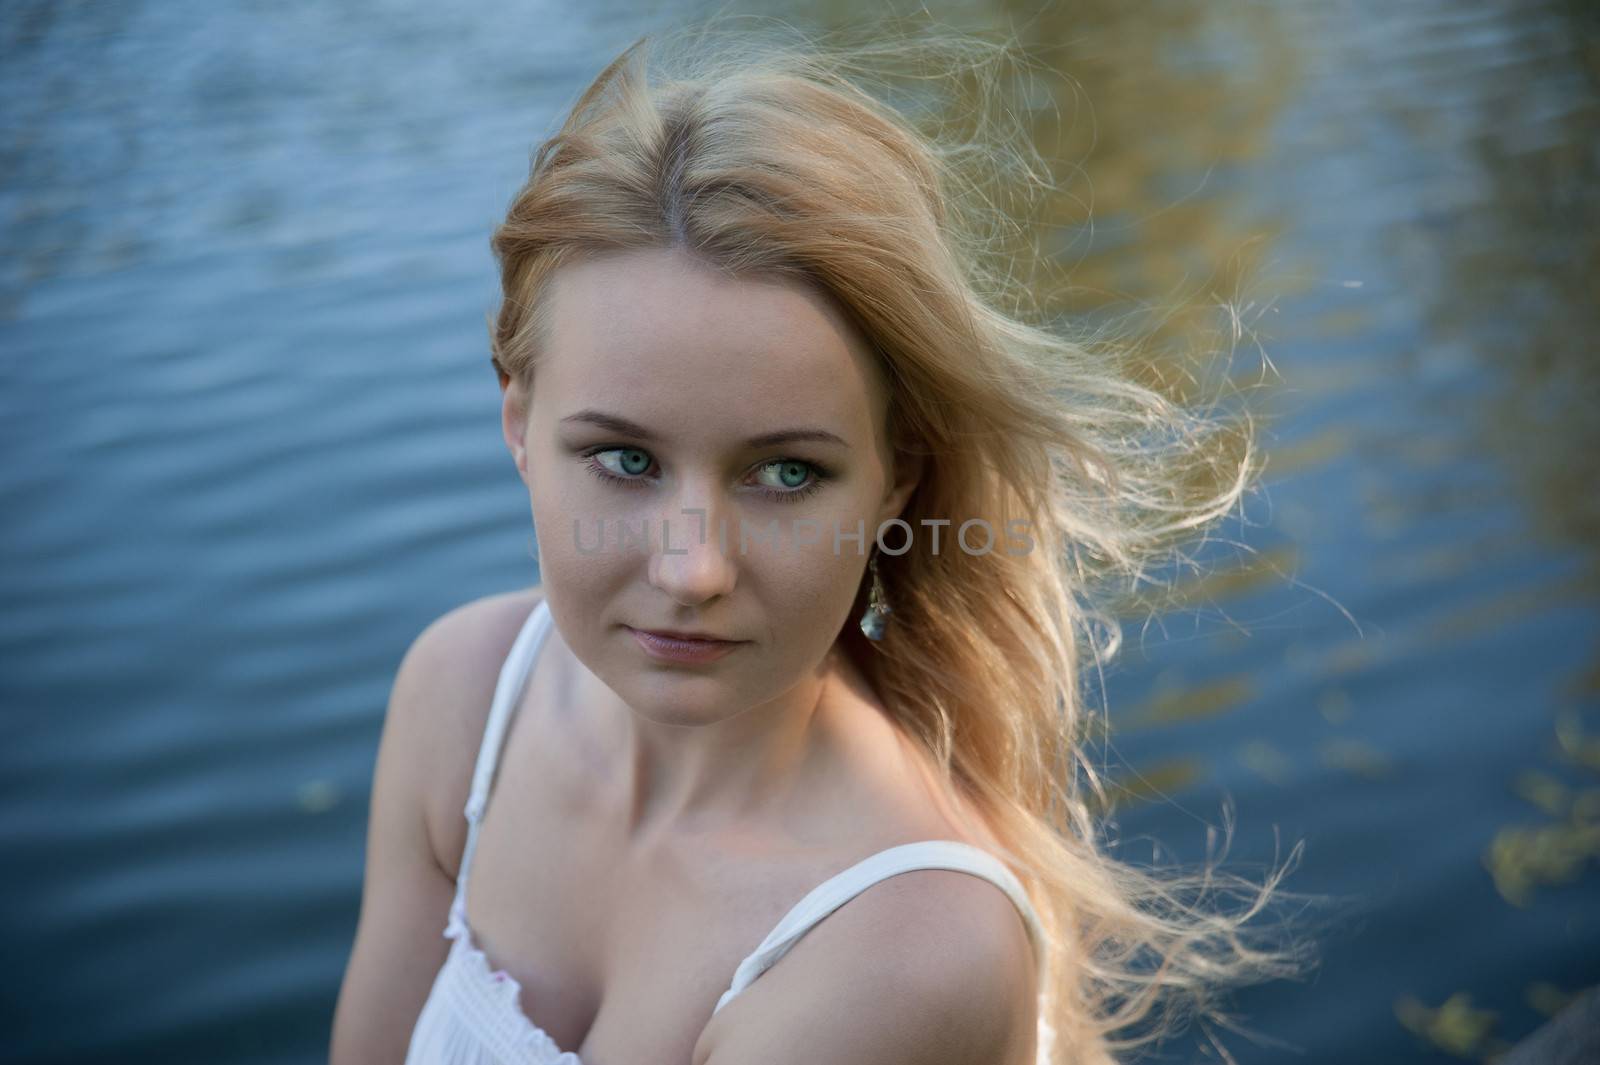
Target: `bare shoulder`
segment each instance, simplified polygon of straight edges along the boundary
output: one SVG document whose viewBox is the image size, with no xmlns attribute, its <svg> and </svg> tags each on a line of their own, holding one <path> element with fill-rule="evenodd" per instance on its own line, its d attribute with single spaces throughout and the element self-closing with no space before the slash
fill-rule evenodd
<svg viewBox="0 0 1600 1065">
<path fill-rule="evenodd" d="M 398 668 L 389 699 L 374 769 L 360 916 L 330 1032 L 329 1060 L 337 1065 L 398 1061 L 445 956 L 446 945 L 437 932 L 445 923 L 465 834 L 460 811 L 470 784 L 472 730 L 483 728 L 497 672 L 496 658 L 505 654 L 532 605 L 526 591 L 482 599 L 457 608 L 430 624 L 413 640 Z M 443 796 L 458 792 L 454 822 L 462 826 L 452 855 L 434 838 L 435 824 L 454 827 L 437 813 Z"/>
<path fill-rule="evenodd" d="M 725 1007 L 714 1020 L 719 1028 L 706 1043 L 705 1065 L 759 1060 L 777 1065 L 815 1061 L 870 1061 L 887 1065 L 1031 1065 L 1035 1051 L 1037 981 L 1034 956 L 1023 919 L 1008 896 L 990 881 L 956 870 L 924 869 L 894 875 L 868 888 L 811 929 L 789 953 Z M 818 1016 L 830 1017 L 830 1025 L 816 1025 Z"/>
<path fill-rule="evenodd" d="M 454 877 L 466 834 L 461 812 L 469 792 L 472 773 L 502 664 L 530 612 L 543 597 L 542 587 L 535 587 L 485 596 L 453 608 L 430 623 L 411 643 L 397 672 L 390 704 L 395 727 L 412 733 L 407 748 L 428 753 L 430 771 L 417 774 L 427 791 L 422 797 L 426 829 L 441 869 Z"/>
</svg>

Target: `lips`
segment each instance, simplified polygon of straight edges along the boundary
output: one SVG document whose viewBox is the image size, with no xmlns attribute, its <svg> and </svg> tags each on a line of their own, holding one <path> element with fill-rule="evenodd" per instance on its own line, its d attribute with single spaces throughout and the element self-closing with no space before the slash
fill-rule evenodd
<svg viewBox="0 0 1600 1065">
<path fill-rule="evenodd" d="M 636 631 L 668 640 L 691 642 L 715 642 L 719 643 L 740 642 L 710 634 L 671 630 L 656 630 L 634 629 Z"/>
<path fill-rule="evenodd" d="M 687 639 L 658 631 L 628 628 L 643 650 L 651 657 L 660 661 L 687 664 L 699 664 L 714 661 L 740 647 L 745 641 L 699 638 Z"/>
</svg>

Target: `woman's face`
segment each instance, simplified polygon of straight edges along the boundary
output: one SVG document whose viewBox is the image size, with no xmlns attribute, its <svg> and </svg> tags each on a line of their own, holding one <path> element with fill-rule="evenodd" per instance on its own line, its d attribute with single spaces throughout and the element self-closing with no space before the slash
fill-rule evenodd
<svg viewBox="0 0 1600 1065">
<path fill-rule="evenodd" d="M 661 723 L 708 723 L 782 696 L 817 672 L 852 608 L 878 525 L 900 514 L 916 482 L 907 476 L 895 483 L 886 432 L 886 391 L 868 349 L 825 299 L 797 282 L 727 279 L 677 251 L 645 250 L 609 254 L 562 267 L 545 295 L 549 316 L 530 398 L 515 382 L 507 388 L 503 408 L 505 437 L 529 491 L 544 591 L 564 639 L 581 661 L 638 714 Z M 741 642 L 715 662 L 664 662 L 648 653 L 630 629 L 704 633 Z"/>
</svg>

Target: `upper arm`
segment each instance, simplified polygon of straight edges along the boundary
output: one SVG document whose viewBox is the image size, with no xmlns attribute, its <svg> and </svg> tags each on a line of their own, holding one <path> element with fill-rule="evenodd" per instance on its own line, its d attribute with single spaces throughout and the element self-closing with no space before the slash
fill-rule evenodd
<svg viewBox="0 0 1600 1065">
<path fill-rule="evenodd" d="M 732 1065 L 752 1061 L 783 1065 L 823 1061 L 852 1065 L 1032 1065 L 1036 1038 L 1036 969 L 1025 927 L 1011 900 L 990 882 L 951 870 L 922 870 L 891 877 L 862 893 L 808 932 L 783 959 L 731 1002 L 723 1012 L 745 1007 L 715 1036 L 704 1065 Z"/>
<path fill-rule="evenodd" d="M 498 669 L 519 623 L 513 596 L 494 596 L 459 607 L 433 622 L 411 643 L 396 673 L 384 719 L 372 784 L 360 917 L 334 1015 L 330 1051 L 330 1065 L 397 1062 L 403 1059 L 415 1022 L 449 947 L 443 933 L 455 887 L 453 876 L 442 866 L 427 827 L 427 814 L 441 774 L 461 778 L 462 803 L 475 749 L 464 750 L 463 737 L 482 730 Z"/>
</svg>

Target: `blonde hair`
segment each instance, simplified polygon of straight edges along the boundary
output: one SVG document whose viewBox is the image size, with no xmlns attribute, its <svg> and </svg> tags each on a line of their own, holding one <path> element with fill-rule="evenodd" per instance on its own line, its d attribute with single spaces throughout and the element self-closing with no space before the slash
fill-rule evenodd
<svg viewBox="0 0 1600 1065">
<path fill-rule="evenodd" d="M 1109 857 L 1099 835 L 1108 792 L 1089 754 L 1093 720 L 1086 710 L 1084 666 L 1102 666 L 1118 646 L 1097 592 L 1120 579 L 1139 583 L 1151 563 L 1232 510 L 1261 467 L 1248 426 L 1189 409 L 1141 382 L 1134 349 L 1068 335 L 1065 325 L 1043 321 L 1003 243 L 1017 231 L 1004 188 L 1049 189 L 1048 168 L 986 95 L 965 128 L 928 103 L 929 93 L 966 75 L 983 92 L 1027 69 L 1013 46 L 950 33 L 872 37 L 855 45 L 718 26 L 631 45 L 581 94 L 558 133 L 543 142 L 491 245 L 501 267 L 503 299 L 489 322 L 493 365 L 502 378 L 530 386 L 544 330 L 542 292 L 562 263 L 614 249 L 680 248 L 735 276 L 776 275 L 815 284 L 832 298 L 880 358 L 891 384 L 889 430 L 898 457 L 930 459 L 902 518 L 916 529 L 922 519 L 983 518 L 999 529 L 1020 518 L 1036 541 L 1031 552 L 932 550 L 922 535 L 903 556 L 881 553 L 879 570 L 894 612 L 884 641 L 871 645 L 849 626 L 842 636 L 898 726 L 925 746 L 950 786 L 979 808 L 1035 902 L 1050 942 L 1040 1016 L 1054 1029 L 1053 1062 L 1108 1063 L 1193 1015 L 1216 1019 L 1216 989 L 1302 972 L 1304 951 L 1254 945 L 1243 926 L 1263 910 L 1288 866 L 1258 887 L 1207 867 L 1197 875 L 1145 870 Z M 1207 901 L 1241 889 L 1247 905 L 1230 915 Z M 898 65 L 903 102 L 896 108 L 887 97 Z"/>
</svg>

